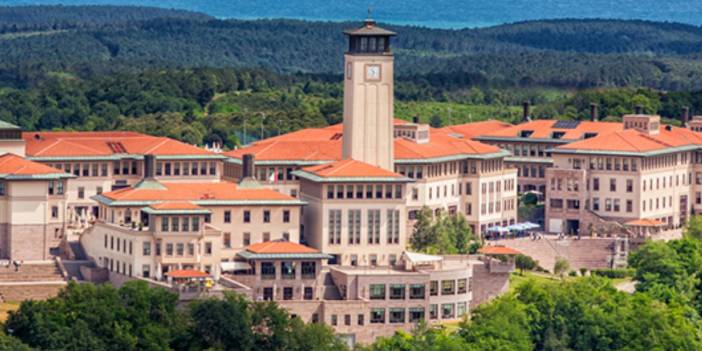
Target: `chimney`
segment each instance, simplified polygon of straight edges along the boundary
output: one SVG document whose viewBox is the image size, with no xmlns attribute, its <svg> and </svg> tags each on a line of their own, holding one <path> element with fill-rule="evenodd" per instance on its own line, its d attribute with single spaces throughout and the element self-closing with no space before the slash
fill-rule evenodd
<svg viewBox="0 0 702 351">
<path fill-rule="evenodd" d="M 523 104 L 523 116 L 522 121 L 525 122 L 530 121 L 530 116 L 529 118 L 530 112 L 530 104 L 528 101 L 524 101 Z"/>
<path fill-rule="evenodd" d="M 242 177 L 241 175 L 242 180 L 245 179 L 250 179 L 254 178 L 255 174 L 254 173 L 254 155 L 252 154 L 244 154 L 242 160 Z"/>
<path fill-rule="evenodd" d="M 591 103 L 590 106 L 590 111 L 591 121 L 596 122 L 598 121 L 598 108 L 597 104 L 593 103 Z"/>
<path fill-rule="evenodd" d="M 635 114 L 638 115 L 642 115 L 643 113 L 643 106 L 641 105 L 636 105 L 635 108 Z"/>
<path fill-rule="evenodd" d="M 155 174 L 156 156 L 152 154 L 145 154 L 144 157 L 144 178 L 147 179 L 153 179 Z"/>
<path fill-rule="evenodd" d="M 417 124 L 421 123 L 420 122 L 420 118 L 418 116 L 414 116 L 413 118 L 412 116 L 412 123 Z"/>
<path fill-rule="evenodd" d="M 682 109 L 682 126 L 685 127 L 688 125 L 689 119 L 689 107 L 685 106 Z"/>
</svg>

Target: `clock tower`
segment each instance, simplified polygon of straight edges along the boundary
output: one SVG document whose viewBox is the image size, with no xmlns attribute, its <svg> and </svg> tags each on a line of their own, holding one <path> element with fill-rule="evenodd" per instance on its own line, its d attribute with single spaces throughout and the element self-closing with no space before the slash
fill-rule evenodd
<svg viewBox="0 0 702 351">
<path fill-rule="evenodd" d="M 394 59 L 390 45 L 390 39 L 397 34 L 376 26 L 375 20 L 367 19 L 361 28 L 345 31 L 349 43 L 344 62 L 343 141 L 343 157 L 365 162 L 389 170 L 393 171 L 393 131 L 394 109 L 393 67 Z"/>
</svg>

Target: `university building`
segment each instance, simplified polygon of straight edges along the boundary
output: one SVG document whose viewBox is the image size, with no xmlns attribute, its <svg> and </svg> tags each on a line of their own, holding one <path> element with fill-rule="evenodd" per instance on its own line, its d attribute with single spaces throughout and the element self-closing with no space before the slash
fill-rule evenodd
<svg viewBox="0 0 702 351">
<path fill-rule="evenodd" d="M 367 20 L 362 27 L 346 32 L 349 44 L 344 57 L 344 117 L 342 125 L 305 129 L 256 142 L 222 154 L 166 138 L 131 132 L 23 132 L 11 125 L 0 123 L 0 259 L 36 261 L 51 260 L 61 249 L 72 251 L 66 244 L 68 233 L 77 235 L 86 259 L 111 279 L 142 279 L 156 285 L 169 286 L 177 281 L 211 276 L 221 289 L 237 291 L 255 300 L 274 300 L 307 322 L 325 322 L 351 341 L 368 342 L 401 328 L 409 329 L 420 319 L 434 323 L 460 320 L 474 306 L 506 290 L 516 251 L 503 247 L 485 247 L 480 255 L 440 256 L 412 253 L 407 247 L 418 212 L 427 206 L 434 215 L 464 215 L 475 234 L 484 235 L 493 226 L 505 227 L 517 223 L 518 192 L 537 191 L 545 197 L 544 231 L 584 235 L 613 228 L 631 236 L 645 236 L 667 227 L 678 227 L 702 208 L 702 135 L 702 118 L 684 119 L 690 129 L 660 125 L 660 117 L 640 113 L 624 117 L 623 123 L 592 121 L 528 120 L 528 108 L 520 125 L 489 121 L 439 128 L 393 118 L 394 59 L 390 40 L 395 34 Z"/>
</svg>

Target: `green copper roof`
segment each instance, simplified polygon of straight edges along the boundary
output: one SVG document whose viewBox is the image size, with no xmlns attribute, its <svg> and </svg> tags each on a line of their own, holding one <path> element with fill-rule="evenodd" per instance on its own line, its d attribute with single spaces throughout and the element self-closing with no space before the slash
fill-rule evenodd
<svg viewBox="0 0 702 351">
<path fill-rule="evenodd" d="M 292 172 L 292 174 L 298 177 L 309 180 L 315 182 L 325 183 L 352 182 L 377 183 L 387 183 L 410 182 L 415 181 L 406 177 L 320 177 L 316 175 L 302 170 Z"/>
<path fill-rule="evenodd" d="M 274 259 L 331 259 L 332 255 L 321 253 L 270 253 L 262 254 L 254 253 L 247 251 L 243 251 L 236 254 L 244 259 L 251 260 Z"/>
<path fill-rule="evenodd" d="M 186 209 L 178 210 L 160 210 L 154 209 L 150 207 L 145 207 L 140 210 L 148 214 L 155 215 L 202 215 L 211 214 L 211 211 L 207 209 L 190 209 L 184 210 Z"/>
<path fill-rule="evenodd" d="M 11 123 L 4 121 L 0 120 L 0 129 L 21 129 L 20 127 Z"/>
</svg>

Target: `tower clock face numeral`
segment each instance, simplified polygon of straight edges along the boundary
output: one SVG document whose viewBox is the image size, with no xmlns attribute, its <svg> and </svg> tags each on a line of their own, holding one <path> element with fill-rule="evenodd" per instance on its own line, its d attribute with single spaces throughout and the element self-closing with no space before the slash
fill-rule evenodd
<svg viewBox="0 0 702 351">
<path fill-rule="evenodd" d="M 380 80 L 381 76 L 381 69 L 380 65 L 369 65 L 367 66 L 366 67 L 366 80 Z"/>
</svg>

